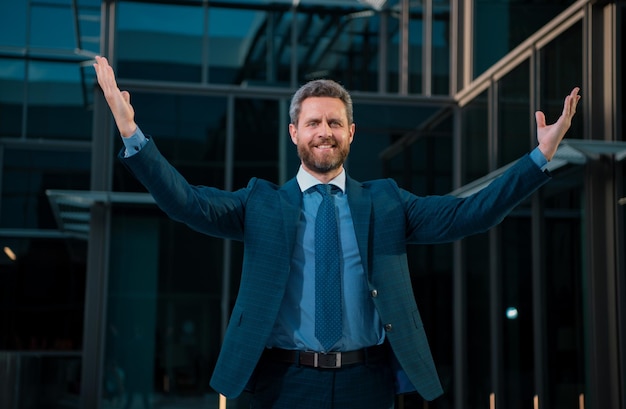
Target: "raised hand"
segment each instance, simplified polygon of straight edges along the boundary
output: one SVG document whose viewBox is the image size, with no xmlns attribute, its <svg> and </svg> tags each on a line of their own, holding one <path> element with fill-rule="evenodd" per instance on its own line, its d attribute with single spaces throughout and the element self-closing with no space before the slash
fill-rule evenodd
<svg viewBox="0 0 626 409">
<path fill-rule="evenodd" d="M 563 111 L 560 117 L 554 124 L 546 125 L 546 120 L 543 112 L 537 111 L 535 115 L 537 126 L 537 138 L 539 145 L 538 147 L 544 155 L 548 161 L 554 156 L 561 141 L 570 127 L 572 119 L 576 111 L 577 104 L 581 97 L 578 93 L 580 89 L 576 86 L 565 99 L 564 104 Z"/>
<path fill-rule="evenodd" d="M 134 120 L 134 110 L 130 102 L 130 94 L 126 91 L 120 91 L 116 81 L 114 72 L 112 68 L 105 57 L 97 56 L 94 66 L 96 73 L 98 82 L 104 94 L 104 96 L 114 117 L 117 126 L 120 132 L 123 137 L 128 137 L 135 133 L 137 126 Z"/>
</svg>

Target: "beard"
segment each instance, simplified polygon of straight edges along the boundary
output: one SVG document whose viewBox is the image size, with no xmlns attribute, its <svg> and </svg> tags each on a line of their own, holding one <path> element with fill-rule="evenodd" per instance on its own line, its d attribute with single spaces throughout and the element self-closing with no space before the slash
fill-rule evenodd
<svg viewBox="0 0 626 409">
<path fill-rule="evenodd" d="M 327 173 L 335 170 L 341 167 L 345 161 L 349 153 L 349 144 L 335 146 L 337 147 L 331 152 L 320 152 L 316 156 L 315 149 L 315 145 L 297 145 L 298 156 L 306 168 L 319 173 Z M 318 142 L 318 144 L 324 144 L 329 142 Z"/>
</svg>

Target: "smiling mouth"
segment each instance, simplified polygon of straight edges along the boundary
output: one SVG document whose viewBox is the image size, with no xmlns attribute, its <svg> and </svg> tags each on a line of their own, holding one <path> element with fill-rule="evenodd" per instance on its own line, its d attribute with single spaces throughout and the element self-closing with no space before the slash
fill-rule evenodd
<svg viewBox="0 0 626 409">
<path fill-rule="evenodd" d="M 327 150 L 332 149 L 336 146 L 332 145 L 319 145 L 315 148 L 322 150 Z"/>
</svg>

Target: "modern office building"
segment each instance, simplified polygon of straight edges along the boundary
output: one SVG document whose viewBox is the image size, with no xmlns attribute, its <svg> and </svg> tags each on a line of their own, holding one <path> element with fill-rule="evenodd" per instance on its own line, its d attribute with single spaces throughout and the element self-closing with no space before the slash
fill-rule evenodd
<svg viewBox="0 0 626 409">
<path fill-rule="evenodd" d="M 206 237 L 168 219 L 116 158 L 122 144 L 96 82 L 92 65 L 95 55 L 106 55 L 116 69 L 121 88 L 131 91 L 137 122 L 189 182 L 232 190 L 244 187 L 253 175 L 281 183 L 295 175 L 299 161 L 288 135 L 288 104 L 296 87 L 313 78 L 335 78 L 353 93 L 356 133 L 347 169 L 356 180 L 389 177 L 418 195 L 449 194 L 464 196 L 486 185 L 536 144 L 534 112 L 541 109 L 554 123 L 571 88 L 581 86 L 582 99 L 569 135 L 549 167 L 554 179 L 489 232 L 448 244 L 411 247 L 409 252 L 414 290 L 446 394 L 429 404 L 413 394 L 398 398 L 398 408 L 511 409 L 626 409 L 626 300 L 624 159 L 626 155 L 623 112 L 624 3 L 619 1 L 561 0 L 6 0 L 0 2 L 0 249 L 0 386 L 0 408 L 180 408 L 245 407 L 243 400 L 221 400 L 208 383 L 238 287 L 242 244 Z"/>
</svg>

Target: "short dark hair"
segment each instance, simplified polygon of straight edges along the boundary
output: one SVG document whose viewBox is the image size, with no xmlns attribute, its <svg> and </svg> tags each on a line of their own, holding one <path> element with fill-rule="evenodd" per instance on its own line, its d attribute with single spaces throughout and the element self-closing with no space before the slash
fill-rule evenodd
<svg viewBox="0 0 626 409">
<path fill-rule="evenodd" d="M 347 90 L 341 85 L 333 80 L 323 79 L 317 79 L 309 82 L 305 84 L 296 91 L 292 98 L 289 110 L 290 119 L 292 124 L 296 125 L 300 116 L 302 102 L 309 97 L 326 97 L 337 98 L 341 100 L 345 106 L 348 124 L 353 124 L 353 109 L 351 96 Z"/>
</svg>

